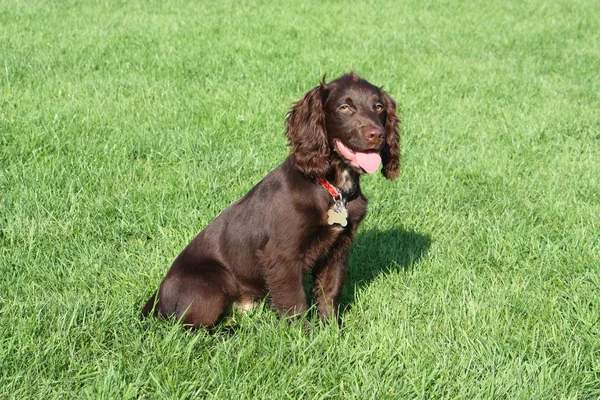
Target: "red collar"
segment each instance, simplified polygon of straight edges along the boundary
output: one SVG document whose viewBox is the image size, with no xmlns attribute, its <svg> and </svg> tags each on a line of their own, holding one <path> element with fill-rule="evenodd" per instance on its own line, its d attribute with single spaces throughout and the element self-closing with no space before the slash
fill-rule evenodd
<svg viewBox="0 0 600 400">
<path fill-rule="evenodd" d="M 342 195 L 338 189 L 336 188 L 323 177 L 321 176 L 316 177 L 316 178 L 323 188 L 324 188 L 331 194 L 335 201 L 341 200 L 342 196 Z"/>
</svg>

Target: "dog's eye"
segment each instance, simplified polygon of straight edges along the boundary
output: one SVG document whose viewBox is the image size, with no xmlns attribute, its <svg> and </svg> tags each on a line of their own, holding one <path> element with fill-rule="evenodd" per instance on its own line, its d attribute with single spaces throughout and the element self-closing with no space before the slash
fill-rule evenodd
<svg viewBox="0 0 600 400">
<path fill-rule="evenodd" d="M 339 109 L 340 111 L 345 112 L 350 112 L 351 110 L 348 104 L 344 104 L 339 107 Z"/>
<path fill-rule="evenodd" d="M 379 112 L 383 111 L 384 108 L 382 104 L 381 103 L 377 103 L 375 106 L 375 111 L 379 113 Z"/>
</svg>

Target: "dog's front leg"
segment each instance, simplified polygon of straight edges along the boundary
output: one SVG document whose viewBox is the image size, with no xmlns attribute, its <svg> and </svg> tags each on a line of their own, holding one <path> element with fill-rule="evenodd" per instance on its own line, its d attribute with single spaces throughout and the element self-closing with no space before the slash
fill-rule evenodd
<svg viewBox="0 0 600 400">
<path fill-rule="evenodd" d="M 306 299 L 306 295 L 304 291 L 301 266 L 288 266 L 280 264 L 268 269 L 265 277 L 268 288 L 273 304 L 280 314 L 280 315 L 289 317 L 296 316 L 305 312 L 307 308 Z"/>
<path fill-rule="evenodd" d="M 332 248 L 323 264 L 313 271 L 314 280 L 313 283 L 313 293 L 318 305 L 318 313 L 319 317 L 322 321 L 326 321 L 333 317 L 337 317 L 339 300 L 346 278 L 350 247 L 352 243 L 352 235 L 348 233 L 340 237 Z"/>
</svg>

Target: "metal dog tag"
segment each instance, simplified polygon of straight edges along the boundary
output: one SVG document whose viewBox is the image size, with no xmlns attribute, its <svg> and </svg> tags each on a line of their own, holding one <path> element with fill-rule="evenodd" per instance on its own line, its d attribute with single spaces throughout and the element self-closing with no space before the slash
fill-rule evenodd
<svg viewBox="0 0 600 400">
<path fill-rule="evenodd" d="M 328 209 L 328 221 L 327 219 L 328 225 L 339 224 L 343 227 L 347 226 L 347 219 L 348 215 L 347 211 L 345 207 L 341 201 L 336 201 L 332 209 Z"/>
</svg>

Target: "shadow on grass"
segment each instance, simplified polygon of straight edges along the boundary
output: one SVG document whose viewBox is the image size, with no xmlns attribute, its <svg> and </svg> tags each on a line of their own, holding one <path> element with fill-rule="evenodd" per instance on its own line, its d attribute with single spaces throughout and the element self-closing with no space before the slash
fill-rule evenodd
<svg viewBox="0 0 600 400">
<path fill-rule="evenodd" d="M 342 309 L 349 308 L 354 300 L 356 291 L 367 285 L 383 272 L 396 270 L 405 271 L 412 270 L 417 262 L 428 253 L 431 243 L 431 237 L 411 230 L 397 229 L 382 231 L 374 230 L 359 232 L 355 239 L 348 269 L 348 277 L 341 300 Z"/>
</svg>

